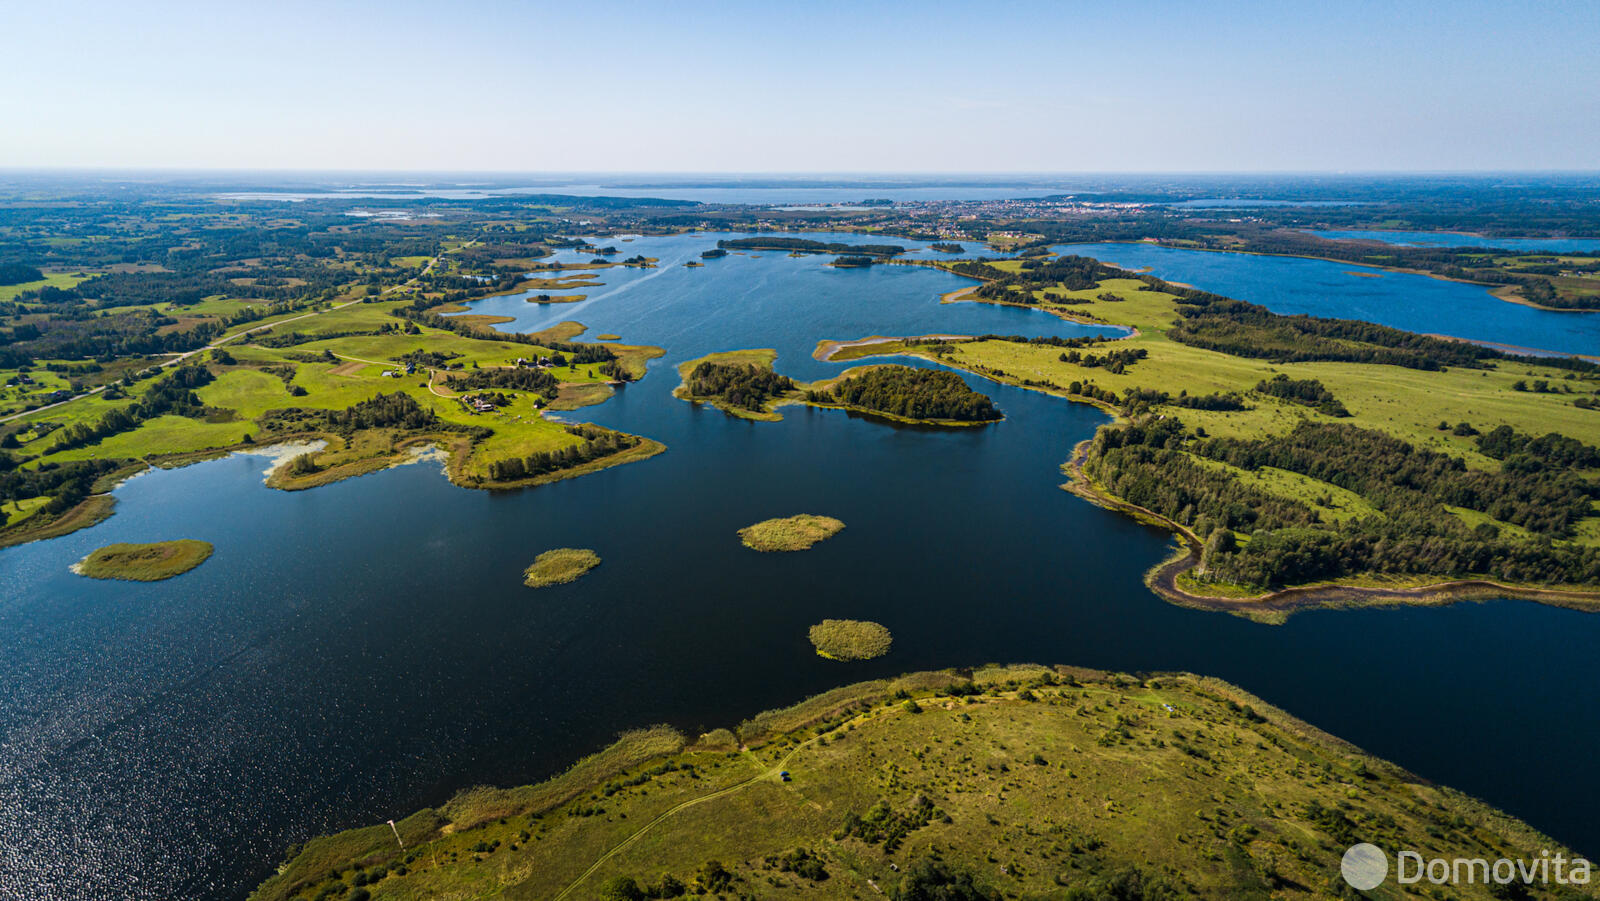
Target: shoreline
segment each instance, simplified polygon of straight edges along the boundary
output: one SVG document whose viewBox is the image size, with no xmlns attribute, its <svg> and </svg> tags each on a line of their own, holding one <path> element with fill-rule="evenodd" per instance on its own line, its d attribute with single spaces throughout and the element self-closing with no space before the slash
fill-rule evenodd
<svg viewBox="0 0 1600 901">
<path fill-rule="evenodd" d="M 1361 262 L 1313 255 L 1274 253 L 1250 250 L 1180 246 L 1142 239 L 1140 240 L 1106 241 L 1093 243 L 1137 245 L 1143 244 L 1168 249 L 1295 259 L 1307 259 L 1367 268 L 1387 273 L 1418 275 L 1443 281 L 1482 287 L 1493 297 L 1499 300 L 1553 313 L 1600 313 L 1600 310 L 1553 307 L 1538 304 L 1520 297 L 1508 297 L 1498 293 L 1497 289 L 1515 290 L 1516 285 L 1503 285 L 1445 276 L 1425 270 Z M 1163 279 L 1176 286 L 1182 283 Z M 1124 269 L 1129 268 L 1111 263 L 1106 263 Z M 1365 277 L 1358 273 L 1348 273 L 1357 277 Z M 1057 246 L 1074 246 L 1069 244 Z"/>
<path fill-rule="evenodd" d="M 1291 586 L 1242 597 L 1197 594 L 1180 587 L 1177 579 L 1199 565 L 1200 538 L 1181 524 L 1106 492 L 1082 471 L 1082 461 L 1091 437 L 1079 443 L 1061 468 L 1069 480 L 1060 487 L 1097 505 L 1175 534 L 1182 548 L 1146 572 L 1144 582 L 1153 593 L 1170 603 L 1205 610 L 1230 613 L 1268 624 L 1283 624 L 1292 613 L 1310 609 L 1345 609 L 1357 607 L 1440 606 L 1464 601 L 1496 599 L 1526 600 L 1586 612 L 1600 612 L 1600 588 L 1571 590 L 1507 584 L 1484 578 L 1450 578 L 1416 586 L 1384 587 L 1325 582 Z M 1116 409 L 1101 401 L 1035 385 L 1025 385 L 951 363 L 903 346 L 892 355 L 908 355 L 935 362 L 1004 385 L 1038 392 L 1096 407 L 1116 421 L 1123 419 Z M 814 356 L 827 352 L 827 358 L 844 347 L 875 345 L 907 340 L 882 336 L 848 342 L 820 341 Z"/>
<path fill-rule="evenodd" d="M 1184 589 L 1177 580 L 1199 566 L 1201 539 L 1184 526 L 1154 512 L 1109 494 L 1081 469 L 1090 438 L 1075 446 L 1072 457 L 1061 467 L 1070 479 L 1062 488 L 1104 508 L 1131 515 L 1135 520 L 1174 532 L 1180 545 L 1174 553 L 1145 572 L 1144 582 L 1158 597 L 1180 606 L 1239 615 L 1264 624 L 1283 624 L 1292 613 L 1312 609 L 1347 609 L 1359 607 L 1440 606 L 1471 600 L 1525 600 L 1586 612 L 1600 612 L 1600 589 L 1577 590 L 1511 585 L 1484 578 L 1451 578 L 1418 586 L 1385 587 L 1326 582 L 1290 586 L 1241 597 L 1200 594 Z"/>
</svg>

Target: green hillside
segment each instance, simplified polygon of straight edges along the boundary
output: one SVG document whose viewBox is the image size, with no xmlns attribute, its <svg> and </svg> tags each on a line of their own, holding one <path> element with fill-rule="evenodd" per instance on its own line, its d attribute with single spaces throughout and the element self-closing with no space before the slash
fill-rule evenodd
<svg viewBox="0 0 1600 901">
<path fill-rule="evenodd" d="M 1355 842 L 1370 841 L 1389 851 L 1411 848 L 1428 857 L 1536 858 L 1559 847 L 1519 822 L 1453 790 L 1433 785 L 1332 738 L 1223 682 L 1184 674 L 1140 678 L 1073 669 L 1026 666 L 926 673 L 848 686 L 688 742 L 665 726 L 632 734 L 547 783 L 510 790 L 479 788 L 399 822 L 318 838 L 295 850 L 278 874 L 257 889 L 255 899 L 592 898 L 1267 898 L 1354 897 L 1339 877 L 1340 856 Z M 1440 898 L 1496 898 L 1481 884 L 1450 887 Z M 1403 898 L 1391 880 L 1367 897 Z"/>
</svg>

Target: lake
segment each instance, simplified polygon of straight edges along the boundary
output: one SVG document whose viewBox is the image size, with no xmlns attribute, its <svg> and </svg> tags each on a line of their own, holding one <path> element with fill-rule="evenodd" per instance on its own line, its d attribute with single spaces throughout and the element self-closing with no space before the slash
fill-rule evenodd
<svg viewBox="0 0 1600 901">
<path fill-rule="evenodd" d="M 299 493 L 264 487 L 265 457 L 243 455 L 136 477 L 117 490 L 118 514 L 89 530 L 0 552 L 0 755 L 0 898 L 237 898 L 272 871 L 286 846 L 311 834 L 400 817 L 474 783 L 523 783 L 555 773 L 624 729 L 664 721 L 696 733 L 846 682 L 927 668 L 1038 660 L 1123 670 L 1190 670 L 1229 679 L 1318 726 L 1434 779 L 1480 796 L 1589 853 L 1600 848 L 1594 782 L 1583 775 L 1600 735 L 1593 711 L 1600 700 L 1600 617 L 1515 601 L 1438 608 L 1308 612 L 1278 627 L 1168 605 L 1143 587 L 1141 574 L 1171 550 L 1168 536 L 1062 492 L 1059 465 L 1107 417 L 1090 407 L 969 377 L 1008 417 L 990 427 L 949 430 L 895 426 L 838 411 L 787 407 L 783 423 L 752 423 L 670 398 L 677 363 L 716 350 L 773 346 L 779 370 L 804 380 L 840 371 L 809 356 L 817 339 L 950 331 L 1074 335 L 1094 331 L 1033 310 L 936 301 L 965 280 L 920 267 L 829 268 L 822 257 L 740 253 L 686 269 L 719 235 L 603 241 L 662 260 L 659 269 L 604 271 L 584 303 L 539 305 L 512 296 L 475 302 L 474 312 L 514 315 L 526 330 L 568 319 L 668 350 L 646 377 L 604 404 L 564 415 L 661 439 L 670 450 L 649 460 L 534 489 L 492 493 L 452 487 L 434 463 L 419 463 Z M 105 543 L 179 537 L 211 540 L 216 554 L 196 571 L 162 584 L 105 583 L 79 578 L 66 567 Z M 758 520 L 804 511 L 838 516 L 845 532 L 803 554 L 761 555 L 741 547 L 735 530 Z M 815 656 L 806 627 L 828 616 L 879 620 L 895 633 L 891 654 L 847 665 Z M 577 584 L 535 591 L 521 585 L 522 568 L 553 546 L 593 547 L 605 562 Z M 1368 280 L 1350 279 L 1354 307 Z"/>
<path fill-rule="evenodd" d="M 1600 238 L 1495 237 L 1463 233 L 1386 230 L 1307 230 L 1312 234 L 1325 238 L 1375 241 L 1402 246 L 1496 248 L 1525 252 L 1546 252 L 1553 253 L 1576 252 L 1583 253 L 1600 251 Z"/>
<path fill-rule="evenodd" d="M 1359 319 L 1421 333 L 1445 335 L 1476 341 L 1572 354 L 1600 354 L 1600 315 L 1544 310 L 1497 299 L 1481 286 L 1318 259 L 1168 248 L 1146 243 L 1101 243 L 1056 246 L 1057 252 L 1089 256 L 1137 270 L 1149 269 L 1154 276 L 1262 305 L 1278 313 Z"/>
</svg>

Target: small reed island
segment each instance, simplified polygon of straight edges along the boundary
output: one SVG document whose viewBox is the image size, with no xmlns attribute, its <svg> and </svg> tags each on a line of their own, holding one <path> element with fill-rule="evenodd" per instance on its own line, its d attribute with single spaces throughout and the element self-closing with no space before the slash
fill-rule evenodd
<svg viewBox="0 0 1600 901">
<path fill-rule="evenodd" d="M 600 564 L 601 558 L 591 549 L 558 548 L 540 554 L 524 572 L 524 582 L 528 587 L 539 588 L 574 582 Z"/>
<path fill-rule="evenodd" d="M 118 543 L 103 547 L 93 552 L 72 568 L 78 573 L 92 578 L 137 581 L 160 581 L 188 572 L 203 563 L 213 552 L 213 546 L 207 542 L 190 538 L 142 544 Z"/>
<path fill-rule="evenodd" d="M 845 527 L 844 522 L 832 517 L 809 514 L 802 514 L 789 517 L 766 520 L 739 530 L 738 534 L 745 546 L 761 552 L 799 551 L 808 549 L 817 543 L 833 536 Z"/>
<path fill-rule="evenodd" d="M 847 661 L 872 659 L 882 656 L 888 652 L 892 643 L 892 636 L 889 630 L 879 623 L 867 621 L 827 619 L 809 629 L 809 638 L 819 656 L 832 660 Z"/>
</svg>

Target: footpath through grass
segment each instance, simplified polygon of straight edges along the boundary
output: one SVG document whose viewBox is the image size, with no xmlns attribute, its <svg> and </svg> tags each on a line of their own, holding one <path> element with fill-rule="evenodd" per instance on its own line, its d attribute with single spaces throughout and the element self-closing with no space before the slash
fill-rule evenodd
<svg viewBox="0 0 1600 901">
<path fill-rule="evenodd" d="M 549 784 L 507 791 L 481 789 L 397 823 L 404 851 L 387 825 L 312 840 L 253 896 L 261 901 L 342 896 L 360 887 L 374 899 L 475 898 L 726 897 L 807 898 L 934 897 L 914 892 L 967 881 L 1005 897 L 1081 897 L 1318 898 L 1340 895 L 1339 860 L 1350 843 L 1365 840 L 1434 857 L 1535 858 L 1560 846 L 1503 813 L 1358 751 L 1219 681 L 1183 674 L 1135 677 L 1064 668 L 1021 666 L 921 674 L 849 687 L 762 718 L 784 730 L 752 732 L 741 750 L 722 729 L 686 747 L 668 730 L 632 735 Z M 1482 884 L 1452 887 L 1453 898 L 1490 898 Z"/>
</svg>

